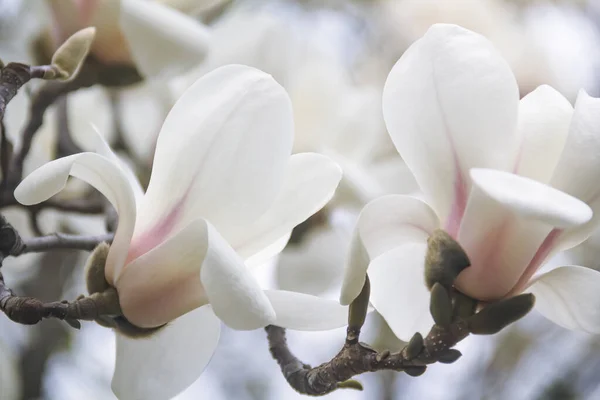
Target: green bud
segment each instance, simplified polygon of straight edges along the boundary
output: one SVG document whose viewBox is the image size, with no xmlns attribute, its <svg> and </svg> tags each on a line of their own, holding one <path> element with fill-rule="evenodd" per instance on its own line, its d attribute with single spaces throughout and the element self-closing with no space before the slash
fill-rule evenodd
<svg viewBox="0 0 600 400">
<path fill-rule="evenodd" d="M 462 354 L 459 350 L 453 349 L 448 349 L 447 351 L 443 353 L 438 355 L 437 358 L 438 362 L 446 364 L 450 364 L 453 363 L 459 359 L 462 355 Z"/>
<path fill-rule="evenodd" d="M 490 304 L 477 313 L 467 319 L 469 331 L 474 334 L 495 334 L 507 326 L 525 316 L 532 308 L 535 302 L 535 298 L 533 294 L 523 294 Z"/>
<path fill-rule="evenodd" d="M 430 312 L 436 324 L 442 326 L 449 326 L 452 320 L 452 303 L 447 289 L 438 282 L 436 282 L 431 289 Z"/>
<path fill-rule="evenodd" d="M 426 370 L 426 366 L 409 366 L 404 369 L 404 371 L 407 375 L 415 377 L 422 375 Z"/>
<path fill-rule="evenodd" d="M 359 331 L 362 327 L 365 321 L 368 309 L 369 304 L 370 292 L 370 281 L 367 275 L 362 289 L 360 293 L 351 303 L 349 307 L 348 322 L 348 329 L 354 329 Z"/>
<path fill-rule="evenodd" d="M 425 280 L 427 285 L 430 290 L 437 281 L 447 288 L 451 287 L 457 277 L 466 267 L 470 266 L 470 262 L 467 255 L 458 242 L 456 242 L 446 231 L 437 228 L 427 240 L 428 246 L 425 263 Z"/>
<path fill-rule="evenodd" d="M 453 311 L 455 317 L 466 318 L 472 316 L 475 312 L 477 307 L 478 301 L 458 291 L 455 291 L 453 296 L 454 300 Z"/>
<path fill-rule="evenodd" d="M 105 275 L 105 267 L 106 261 L 110 247 L 106 241 L 98 245 L 91 253 L 86 263 L 85 273 L 87 289 L 89 294 L 100 293 L 108 289 L 110 286 L 106 280 Z"/>
<path fill-rule="evenodd" d="M 355 380 L 346 380 L 346 381 L 338 383 L 336 388 L 344 388 L 357 390 L 361 391 L 364 389 L 362 385 L 359 381 Z"/>
<path fill-rule="evenodd" d="M 81 328 L 81 322 L 75 319 L 65 319 L 64 321 L 70 326 L 75 329 L 80 330 Z"/>
<path fill-rule="evenodd" d="M 417 332 L 413 336 L 408 343 L 408 344 L 404 349 L 404 355 L 407 360 L 411 360 L 418 356 L 421 352 L 423 350 L 424 342 L 423 338 L 421 334 Z"/>
<path fill-rule="evenodd" d="M 57 49 L 52 58 L 51 63 L 52 67 L 44 77 L 47 79 L 53 79 L 66 80 L 70 79 L 76 75 L 81 67 L 91 47 L 96 31 L 95 27 L 88 27 L 77 32 L 70 37 Z"/>
</svg>

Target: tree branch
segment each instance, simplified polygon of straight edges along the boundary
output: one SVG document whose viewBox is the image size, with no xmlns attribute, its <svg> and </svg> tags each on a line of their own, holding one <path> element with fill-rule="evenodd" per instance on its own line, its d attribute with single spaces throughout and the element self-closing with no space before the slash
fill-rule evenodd
<svg viewBox="0 0 600 400">
<path fill-rule="evenodd" d="M 315 396 L 321 396 L 329 393 L 339 388 L 350 387 L 356 388 L 356 385 L 349 385 L 345 382 L 354 376 L 362 373 L 386 370 L 403 371 L 412 376 L 418 376 L 425 372 L 426 366 L 437 362 L 448 363 L 456 361 L 461 355 L 459 351 L 452 349 L 454 345 L 469 335 L 466 323 L 463 319 L 445 328 L 435 325 L 424 340 L 418 332 L 402 351 L 393 354 L 388 351 L 378 352 L 362 343 L 347 341 L 340 352 L 330 361 L 313 368 L 299 360 L 289 349 L 286 342 L 285 329 L 274 326 L 269 326 L 265 328 L 272 356 L 278 363 L 285 378 L 293 389 L 300 393 Z"/>
</svg>

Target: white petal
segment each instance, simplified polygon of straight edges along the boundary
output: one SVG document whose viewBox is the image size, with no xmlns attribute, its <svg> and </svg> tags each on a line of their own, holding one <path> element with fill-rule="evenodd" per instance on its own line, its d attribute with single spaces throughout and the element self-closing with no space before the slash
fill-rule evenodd
<svg viewBox="0 0 600 400">
<path fill-rule="evenodd" d="M 217 346 L 220 333 L 220 322 L 209 306 L 204 306 L 184 315 L 150 337 L 143 339 L 131 339 L 118 334 L 116 340 L 116 365 L 111 387 L 118 399 L 139 400 L 165 400 L 173 397 L 192 384 L 200 375 L 210 360 Z"/>
<path fill-rule="evenodd" d="M 127 265 L 116 284 L 124 314 L 132 323 L 142 327 L 158 326 L 176 318 L 187 312 L 210 302 L 216 315 L 232 328 L 239 329 L 255 329 L 271 323 L 275 317 L 275 313 L 260 287 L 240 258 L 231 247 L 207 221 L 199 218 L 161 244 L 156 246 Z M 135 242 L 131 245 L 133 252 L 139 244 Z M 155 295 L 163 292 L 162 296 Z"/>
<path fill-rule="evenodd" d="M 532 275 L 540 264 L 531 262 L 547 237 L 553 229 L 585 223 L 592 215 L 588 206 L 579 200 L 542 183 L 502 171 L 481 169 L 471 169 L 473 186 L 459 232 L 458 240 L 468 255 L 472 265 L 460 274 L 456 284 L 464 293 L 482 300 L 495 300 L 503 297 L 521 283 L 523 274 Z"/>
<path fill-rule="evenodd" d="M 427 237 L 439 226 L 439 221 L 434 211 L 424 202 L 414 197 L 401 195 L 388 195 L 372 201 L 364 207 L 359 217 L 355 234 L 346 267 L 340 300 L 341 304 L 348 304 L 361 292 L 369 261 L 392 249 L 407 243 L 426 241 Z"/>
<path fill-rule="evenodd" d="M 283 327 L 296 330 L 311 331 L 317 331 L 334 329 L 347 325 L 348 317 L 348 306 L 342 306 L 336 301 L 301 293 L 279 290 L 266 290 L 265 293 L 276 311 L 276 321 L 272 324 Z"/>
<path fill-rule="evenodd" d="M 557 91 L 549 86 L 543 85 L 527 95 L 520 101 L 518 129 L 519 135 L 522 139 L 517 168 L 514 173 L 545 183 L 549 182 L 562 153 L 568 135 L 573 109 L 569 101 Z"/>
<path fill-rule="evenodd" d="M 491 198 L 521 216 L 543 221 L 552 226 L 562 228 L 581 225 L 589 221 L 592 216 L 592 210 L 582 201 L 550 186 L 530 179 L 506 172 L 494 170 L 477 168 L 469 171 L 473 182 Z"/>
<path fill-rule="evenodd" d="M 296 226 L 318 211 L 331 199 L 342 176 L 342 172 L 339 166 L 326 157 L 315 153 L 303 153 L 293 155 L 289 160 L 283 185 L 275 201 L 268 211 L 253 223 L 243 227 L 232 227 L 237 229 L 231 233 L 223 232 L 224 236 L 228 238 L 231 244 L 241 256 L 246 259 L 252 257 L 290 232 Z"/>
<path fill-rule="evenodd" d="M 209 43 L 209 34 L 207 28 L 197 21 L 180 12 L 157 3 L 141 0 L 122 0 L 120 24 L 136 66 L 145 77 L 171 77 L 197 66 L 204 59 L 208 52 Z"/>
<path fill-rule="evenodd" d="M 434 323 L 429 311 L 430 294 L 425 284 L 424 277 L 424 266 L 427 243 L 409 243 L 387 252 L 378 257 L 372 261 L 368 271 L 371 284 L 371 302 L 375 308 L 384 318 L 396 336 L 402 340 L 407 341 L 417 332 L 426 335 Z"/>
<path fill-rule="evenodd" d="M 136 218 L 136 206 L 134 193 L 127 177 L 118 165 L 105 157 L 94 153 L 81 153 L 52 161 L 44 165 L 25 178 L 15 190 L 14 194 L 16 199 L 22 204 L 29 205 L 40 203 L 61 191 L 65 187 L 68 177 L 72 175 L 88 183 L 101 192 L 115 208 L 119 216 L 118 226 L 107 258 L 106 271 L 107 279 L 111 280 L 118 275 L 125 262 L 133 232 Z"/>
<path fill-rule="evenodd" d="M 390 72 L 383 92 L 383 113 L 389 133 L 400 154 L 414 174 L 422 190 L 430 199 L 434 208 L 443 221 L 451 215 L 460 217 L 465 207 L 470 187 L 468 170 L 473 167 L 484 167 L 507 170 L 513 167 L 517 149 L 516 132 L 517 114 L 519 94 L 515 79 L 509 67 L 489 41 L 482 36 L 454 25 L 436 24 L 431 27 L 423 38 L 414 43 L 403 55 Z"/>
<path fill-rule="evenodd" d="M 552 186 L 580 199 L 588 204 L 594 212 L 594 217 L 585 225 L 565 231 L 560 239 L 559 249 L 564 249 L 572 247 L 582 242 L 597 228 L 600 221 L 600 176 L 600 99 L 590 97 L 585 91 L 581 91 L 577 99 L 567 141 L 551 181 Z"/>
<path fill-rule="evenodd" d="M 89 144 L 92 150 L 108 159 L 113 161 L 120 167 L 127 178 L 133 191 L 136 200 L 136 204 L 140 203 L 144 195 L 144 191 L 138 179 L 130 167 L 120 158 L 116 155 L 105 140 L 97 126 L 92 125 L 88 130 L 89 138 Z"/>
<path fill-rule="evenodd" d="M 273 202 L 281 187 L 293 140 L 293 125 L 290 102 L 285 90 L 268 75 L 253 68 L 237 65 L 230 65 L 216 70 L 206 75 L 189 88 L 172 109 L 166 119 L 158 139 L 151 179 L 141 211 L 140 232 L 159 222 L 172 212 L 177 211 L 177 225 L 181 226 L 200 216 L 209 218 L 211 223 L 224 232 L 231 226 L 242 226 L 253 221 L 266 211 Z"/>
<path fill-rule="evenodd" d="M 559 325 L 569 329 L 582 331 L 596 334 L 600 334 L 600 287 L 600 272 L 587 268 L 576 266 L 569 266 L 555 269 L 536 278 L 525 292 L 532 292 L 536 297 L 535 309 L 547 318 Z"/>
</svg>

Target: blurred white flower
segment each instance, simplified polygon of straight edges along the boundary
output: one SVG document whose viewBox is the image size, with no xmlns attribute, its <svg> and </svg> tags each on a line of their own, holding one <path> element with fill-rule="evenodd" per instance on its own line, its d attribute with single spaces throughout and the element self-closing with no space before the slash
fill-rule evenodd
<svg viewBox="0 0 600 400">
<path fill-rule="evenodd" d="M 324 156 L 308 152 L 290 157 L 293 135 L 293 122 L 290 101 L 283 88 L 268 75 L 250 67 L 233 65 L 220 68 L 203 77 L 188 89 L 171 110 L 159 135 L 150 184 L 145 194 L 129 170 L 124 169 L 105 143 L 100 142 L 100 153 L 82 153 L 52 161 L 25 178 L 14 194 L 22 204 L 37 204 L 62 190 L 70 174 L 93 185 L 107 197 L 119 213 L 119 222 L 106 264 L 106 278 L 119 292 L 121 308 L 128 320 L 141 327 L 154 327 L 170 323 L 148 340 L 132 340 L 119 335 L 117 339 L 117 363 L 113 383 L 114 392 L 122 398 L 164 399 L 174 395 L 193 383 L 208 362 L 217 344 L 221 320 L 234 329 L 253 329 L 273 323 L 294 329 L 319 330 L 342 326 L 346 320 L 346 310 L 336 302 L 291 292 L 262 290 L 244 263 L 244 259 L 265 260 L 279 252 L 293 227 L 321 208 L 332 196 L 341 176 L 340 168 Z"/>
<path fill-rule="evenodd" d="M 96 36 L 90 54 L 106 64 L 134 65 L 145 77 L 168 76 L 196 66 L 208 53 L 208 31 L 203 25 L 182 13 L 156 2 L 143 0 L 47 0 L 53 21 L 52 28 L 53 44 L 55 48 L 73 33 L 87 26 L 97 27 Z"/>
<path fill-rule="evenodd" d="M 428 202 L 407 196 L 388 196 L 375 200 L 365 207 L 359 219 L 353 256 L 347 267 L 341 298 L 343 305 L 351 302 L 361 290 L 367 269 L 371 282 L 372 303 L 401 339 L 407 339 L 416 331 L 426 332 L 433 323 L 428 311 L 429 293 L 423 282 L 426 239 L 437 228 L 442 228 L 459 241 L 469 256 L 472 265 L 459 275 L 456 286 L 468 295 L 485 301 L 501 299 L 526 291 L 536 294 L 536 309 L 550 320 L 566 328 L 600 333 L 600 272 L 581 267 L 561 267 L 531 279 L 539 267 L 555 253 L 581 243 L 596 229 L 600 220 L 600 187 L 596 184 L 600 170 L 600 100 L 592 98 L 582 91 L 574 109 L 564 97 L 548 86 L 540 87 L 520 101 L 516 81 L 509 67 L 489 41 L 480 35 L 454 25 L 435 25 L 401 57 L 390 73 L 384 90 L 383 107 L 386 124 L 397 149 L 414 174 Z"/>
<path fill-rule="evenodd" d="M 386 39 L 384 45 L 390 48 L 396 57 L 412 43 L 423 35 L 433 23 L 447 23 L 456 24 L 479 33 L 492 41 L 512 68 L 523 95 L 542 84 L 549 84 L 554 86 L 556 77 L 544 52 L 528 33 L 519 20 L 518 8 L 502 0 L 459 0 L 455 1 L 435 0 L 403 0 L 399 1 L 380 1 L 380 17 L 394 40 Z"/>
</svg>

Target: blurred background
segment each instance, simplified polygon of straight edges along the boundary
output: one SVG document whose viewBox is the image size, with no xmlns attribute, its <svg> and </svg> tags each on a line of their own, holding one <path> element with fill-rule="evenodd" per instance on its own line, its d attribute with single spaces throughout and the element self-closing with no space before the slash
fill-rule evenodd
<svg viewBox="0 0 600 400">
<path fill-rule="evenodd" d="M 212 35 L 208 57 L 191 70 L 172 78 L 109 89 L 97 86 L 72 93 L 49 109 L 25 165 L 26 173 L 65 151 L 58 134 L 66 126 L 77 146 L 85 149 L 89 122 L 93 122 L 144 182 L 149 176 L 155 139 L 166 114 L 181 93 L 199 77 L 218 66 L 231 63 L 248 64 L 270 73 L 287 89 L 293 103 L 296 128 L 294 151 L 317 151 L 332 157 L 344 168 L 344 178 L 335 198 L 326 208 L 296 229 L 285 251 L 277 259 L 254 270 L 265 287 L 275 287 L 337 298 L 345 256 L 355 219 L 362 205 L 378 196 L 391 193 L 414 193 L 418 188 L 387 136 L 381 113 L 381 92 L 389 70 L 410 44 L 423 35 L 431 24 L 441 22 L 455 23 L 485 35 L 496 45 L 513 69 L 523 96 L 541 84 L 550 84 L 573 102 L 582 87 L 593 96 L 600 96 L 600 0 L 357 0 L 303 1 L 155 0 L 185 12 L 207 26 Z M 558 399 L 600 399 L 600 338 L 564 330 L 534 313 L 493 337 L 470 337 L 457 346 L 465 355 L 453 365 L 433 365 L 419 378 L 393 373 L 366 374 L 359 377 L 366 391 L 337 391 L 327 399 Z M 112 331 L 87 322 L 79 332 L 58 321 L 47 321 L 32 327 L 16 325 L 0 314 L 0 400 L 37 399 L 64 400 L 114 400 L 109 386 L 114 366 L 114 337 Z M 292 399 L 303 398 L 288 387 L 269 351 L 264 331 L 240 332 L 224 329 L 216 354 L 202 377 L 176 399 Z M 86 252 L 57 251 L 5 260 L 2 270 L 8 285 L 18 293 L 46 300 L 73 299 L 84 291 L 83 274 Z M 46 1 L 0 0 L 0 60 L 34 63 L 44 58 L 42 44 L 52 24 Z M 34 215 L 16 206 L 0 210 L 24 237 L 55 232 L 94 234 L 105 232 L 105 215 L 81 215 L 48 210 Z M 335 355 L 343 343 L 344 329 L 318 333 L 288 332 L 290 348 L 306 362 L 316 365 Z M 552 262 L 600 268 L 600 233 Z M 396 350 L 403 346 L 376 313 L 370 314 L 364 340 L 377 348 Z M 5 123 L 14 142 L 19 142 L 19 132 L 27 118 L 28 90 L 23 90 L 8 107 Z M 85 196 L 95 202 L 98 194 L 78 182 L 71 182 L 64 198 Z"/>
</svg>

